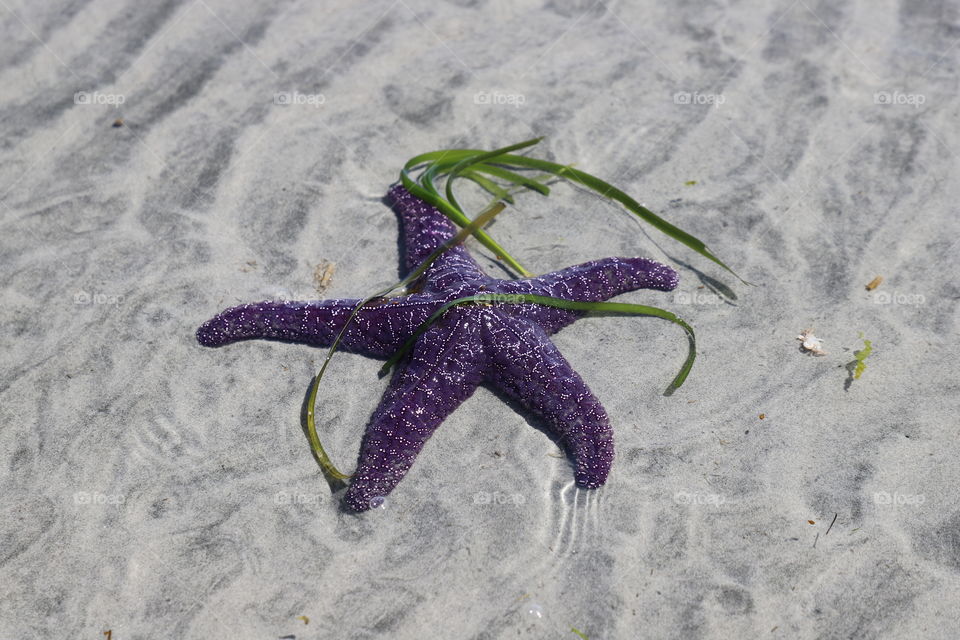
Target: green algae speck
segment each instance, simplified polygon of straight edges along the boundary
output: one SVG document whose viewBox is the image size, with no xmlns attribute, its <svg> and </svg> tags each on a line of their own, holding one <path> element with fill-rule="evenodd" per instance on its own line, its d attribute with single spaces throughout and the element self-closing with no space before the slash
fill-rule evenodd
<svg viewBox="0 0 960 640">
<path fill-rule="evenodd" d="M 856 365 L 853 377 L 855 379 L 859 379 L 866 367 L 865 360 L 872 352 L 872 344 L 870 340 L 864 339 L 864 348 L 854 353 Z"/>
</svg>

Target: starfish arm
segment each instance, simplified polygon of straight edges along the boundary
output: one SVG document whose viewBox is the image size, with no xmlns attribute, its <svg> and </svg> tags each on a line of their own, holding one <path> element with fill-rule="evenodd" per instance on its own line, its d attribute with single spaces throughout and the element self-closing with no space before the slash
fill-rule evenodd
<svg viewBox="0 0 960 640">
<path fill-rule="evenodd" d="M 505 282 L 501 288 L 504 293 L 528 293 L 584 301 L 603 301 L 618 295 L 640 289 L 673 290 L 679 282 L 679 276 L 673 268 L 656 261 L 645 258 L 612 257 L 581 264 L 533 278 Z"/>
<path fill-rule="evenodd" d="M 356 511 L 365 511 L 392 491 L 412 465 L 427 440 L 447 416 L 472 394 L 482 379 L 483 346 L 478 336 L 479 323 L 472 321 L 468 315 L 452 311 L 447 317 L 432 327 L 419 339 L 406 364 L 396 372 L 379 406 L 372 416 L 361 445 L 358 466 L 345 498 L 346 505 Z"/>
<path fill-rule="evenodd" d="M 328 300 L 324 301 L 270 301 L 242 305 L 225 310 L 202 325 L 197 331 L 197 340 L 204 346 L 220 346 L 244 339 L 263 338 L 297 342 L 322 347 L 330 346 L 360 300 Z M 342 350 L 386 358 L 399 349 L 420 323 L 426 320 L 439 304 L 422 296 L 411 296 L 400 302 L 388 301 L 364 307 L 349 326 L 340 344 Z"/>
<path fill-rule="evenodd" d="M 438 209 L 413 195 L 400 184 L 390 190 L 389 195 L 395 210 L 401 218 L 404 236 L 405 256 L 405 265 L 408 272 L 414 269 L 457 233 L 457 227 Z M 461 282 L 484 277 L 478 265 L 462 244 L 446 250 L 432 265 L 428 271 L 427 278 L 433 290 L 440 291 Z"/>
<path fill-rule="evenodd" d="M 574 461 L 576 485 L 585 488 L 596 488 L 604 484 L 614 459 L 613 435 L 606 412 L 598 400 L 541 328 L 532 323 L 511 319 L 491 324 L 487 341 L 491 346 L 491 361 L 487 378 L 488 382 L 516 400 L 541 419 Z"/>
<path fill-rule="evenodd" d="M 445 242 L 456 234 L 456 227 L 443 213 L 433 206 L 410 193 L 406 188 L 398 184 L 389 191 L 389 197 L 395 210 L 401 219 L 405 250 L 405 264 L 408 272 L 418 266 L 434 251 L 442 246 Z"/>
<path fill-rule="evenodd" d="M 612 257 L 581 264 L 533 278 L 511 281 L 497 282 L 496 292 L 506 294 L 533 294 L 573 300 L 595 302 L 604 301 L 621 294 L 641 289 L 672 290 L 678 285 L 679 276 L 671 267 L 650 259 L 637 258 Z M 581 313 L 539 305 L 516 305 L 516 310 L 510 314 L 537 322 L 549 333 L 553 333 L 576 320 Z"/>
</svg>

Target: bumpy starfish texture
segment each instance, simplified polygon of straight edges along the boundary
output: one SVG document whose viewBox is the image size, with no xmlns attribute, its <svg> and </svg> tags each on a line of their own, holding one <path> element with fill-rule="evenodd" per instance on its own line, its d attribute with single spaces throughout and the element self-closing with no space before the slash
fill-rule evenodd
<svg viewBox="0 0 960 640">
<path fill-rule="evenodd" d="M 548 337 L 583 315 L 576 312 L 535 304 L 466 304 L 453 307 L 418 338 L 414 346 L 397 367 L 382 401 L 371 417 L 362 441 L 357 470 L 344 499 L 349 508 L 360 512 L 374 506 L 397 486 L 436 427 L 483 383 L 500 390 L 536 415 L 574 460 L 576 485 L 594 489 L 605 483 L 614 455 L 612 431 L 604 408 Z M 348 327 L 340 348 L 378 358 L 388 358 L 445 302 L 477 294 L 517 295 L 532 294 L 582 301 L 603 301 L 620 294 L 644 288 L 668 291 L 675 288 L 679 278 L 672 268 L 649 259 L 612 257 L 523 280 L 502 280 L 487 276 L 462 244 L 446 251 L 431 264 L 409 295 L 379 300 L 364 307 Z M 201 345 L 218 346 L 244 339 L 267 338 L 329 347 L 360 300 L 318 301 L 269 301 L 232 307 L 203 324 L 196 333 Z M 403 225 L 407 270 L 413 270 L 457 232 L 454 226 L 441 212 L 397 185 L 389 193 Z"/>
</svg>

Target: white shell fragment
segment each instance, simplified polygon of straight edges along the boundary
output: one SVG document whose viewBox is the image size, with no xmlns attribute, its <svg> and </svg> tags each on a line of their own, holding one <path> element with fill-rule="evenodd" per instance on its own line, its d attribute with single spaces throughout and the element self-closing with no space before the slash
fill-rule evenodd
<svg viewBox="0 0 960 640">
<path fill-rule="evenodd" d="M 811 353 L 818 356 L 828 354 L 822 348 L 822 341 L 814 335 L 813 330 L 809 328 L 803 330 L 797 339 L 802 342 L 801 347 L 804 352 Z"/>
</svg>

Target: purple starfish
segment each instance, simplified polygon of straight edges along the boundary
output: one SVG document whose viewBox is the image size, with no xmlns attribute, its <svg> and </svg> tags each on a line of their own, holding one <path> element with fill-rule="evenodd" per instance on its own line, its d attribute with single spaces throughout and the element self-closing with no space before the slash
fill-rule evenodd
<svg viewBox="0 0 960 640">
<path fill-rule="evenodd" d="M 347 506 L 359 512 L 369 509 L 396 487 L 436 427 L 484 382 L 515 399 L 537 416 L 573 458 L 577 486 L 594 489 L 605 483 L 614 455 L 612 431 L 604 408 L 548 337 L 573 322 L 583 314 L 533 303 L 505 304 L 468 304 L 452 307 L 418 339 L 410 353 L 399 363 L 380 405 L 373 414 L 363 437 L 357 470 L 345 497 Z M 605 258 L 530 279 L 502 280 L 487 276 L 462 245 L 449 249 L 433 262 L 409 295 L 377 301 L 363 308 L 348 328 L 341 344 L 342 349 L 380 358 L 390 357 L 434 311 L 450 300 L 477 294 L 515 295 L 532 294 L 582 301 L 602 301 L 622 293 L 644 288 L 670 291 L 679 283 L 677 273 L 666 265 L 643 258 Z M 267 338 L 329 347 L 359 300 L 328 300 L 303 302 L 269 301 L 230 308 L 199 327 L 196 338 L 205 346 L 220 346 L 240 339 Z M 457 232 L 454 226 L 440 211 L 398 185 L 389 191 L 405 233 L 406 269 L 413 270 Z"/>
</svg>

